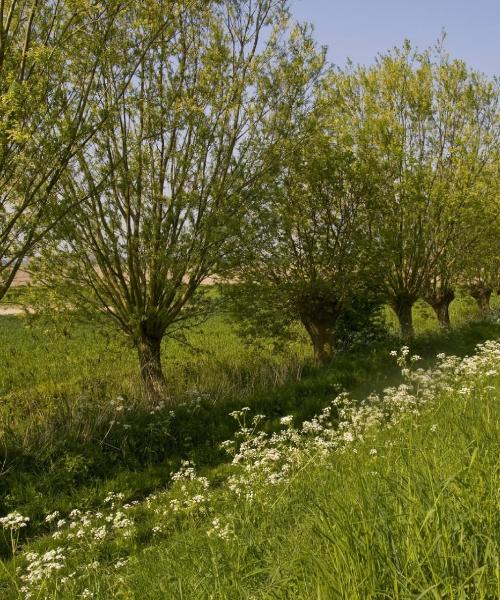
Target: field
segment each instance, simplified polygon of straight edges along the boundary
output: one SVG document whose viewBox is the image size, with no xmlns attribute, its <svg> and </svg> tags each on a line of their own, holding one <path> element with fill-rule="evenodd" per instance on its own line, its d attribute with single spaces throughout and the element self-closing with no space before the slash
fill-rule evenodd
<svg viewBox="0 0 500 600">
<path fill-rule="evenodd" d="M 500 83 L 474 39 L 485 41 L 485 27 L 462 11 L 420 6 L 413 20 L 415 40 L 408 39 L 408 15 L 389 6 L 348 11 L 319 0 L 217 0 L 106 2 L 0 0 L 0 600 L 439 600 L 491 600 L 500 598 L 500 235 L 499 205 Z M 446 15 L 463 19 L 451 26 L 456 57 L 447 49 Z M 493 23 L 493 11 L 473 8 Z"/>
<path fill-rule="evenodd" d="M 371 598 L 385 591 L 395 598 L 423 597 L 492 598 L 498 591 L 498 416 L 498 346 L 483 351 L 476 371 L 431 374 L 417 383 L 388 354 L 401 345 L 388 310 L 388 336 L 376 344 L 341 353 L 328 369 L 315 368 L 306 338 L 277 353 L 270 345 L 246 346 L 225 314 L 218 314 L 190 333 L 186 341 L 167 340 L 164 350 L 170 400 L 154 407 L 141 396 L 135 352 L 111 332 L 60 314 L 56 319 L 0 316 L 0 382 L 3 464 L 0 482 L 2 514 L 29 516 L 26 527 L 4 522 L 2 597 L 11 598 L 319 598 Z M 296 427 L 316 417 L 340 393 L 348 390 L 353 400 L 347 421 L 361 422 L 368 416 L 352 417 L 370 394 L 404 383 L 405 376 L 412 394 L 426 405 L 397 417 L 392 427 L 377 427 L 358 439 L 352 451 L 329 451 L 288 438 L 280 441 L 277 455 L 295 457 L 284 471 L 281 457 L 261 472 L 255 465 L 267 462 L 257 455 L 277 449 L 256 446 L 243 462 L 249 473 L 243 477 L 251 502 L 227 483 L 241 475 L 220 443 L 250 435 L 253 425 L 238 434 L 242 419 L 252 419 L 269 436 L 283 431 L 291 416 Z M 435 368 L 437 354 L 472 355 L 477 344 L 500 337 L 498 323 L 477 321 L 472 302 L 463 297 L 451 307 L 455 328 L 447 334 L 439 332 L 430 311 L 421 303 L 416 310 L 417 337 L 411 347 L 423 369 Z M 75 521 L 82 533 L 72 540 L 65 524 L 55 525 L 60 519 Z M 106 515 L 117 531 L 108 532 L 99 515 Z M 336 407 L 330 430 L 337 431 L 339 415 Z M 280 466 L 272 485 L 266 479 Z"/>
</svg>

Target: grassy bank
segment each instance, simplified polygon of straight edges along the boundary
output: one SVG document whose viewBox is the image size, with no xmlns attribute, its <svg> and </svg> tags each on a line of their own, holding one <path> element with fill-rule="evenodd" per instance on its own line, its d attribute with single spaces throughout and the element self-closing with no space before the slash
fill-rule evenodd
<svg viewBox="0 0 500 600">
<path fill-rule="evenodd" d="M 331 367 L 321 370 L 312 365 L 307 339 L 281 353 L 246 346 L 236 334 L 234 327 L 220 314 L 190 334 L 187 344 L 167 339 L 164 350 L 165 366 L 176 408 L 166 405 L 152 406 L 144 401 L 138 387 L 137 363 L 134 351 L 109 331 L 65 319 L 32 323 L 28 318 L 0 317 L 0 416 L 3 470 L 0 479 L 0 514 L 16 510 L 29 514 L 32 520 L 22 534 L 29 537 L 45 533 L 44 517 L 50 510 L 69 511 L 73 505 L 89 509 L 99 505 L 110 490 L 121 489 L 128 500 L 139 500 L 169 482 L 169 474 L 184 460 L 192 460 L 202 468 L 212 468 L 228 460 L 218 445 L 235 434 L 236 424 L 228 414 L 244 405 L 267 416 L 266 430 L 279 430 L 279 418 L 292 414 L 297 424 L 319 412 L 328 400 L 345 389 L 360 400 L 373 391 L 401 383 L 400 371 L 386 360 L 390 350 L 401 344 L 393 334 L 380 343 L 337 355 Z M 472 352 L 477 343 L 500 336 L 498 324 L 469 321 L 466 315 L 467 303 L 457 302 L 455 319 L 462 313 L 462 325 L 447 334 L 429 328 L 424 309 L 416 308 L 417 336 L 411 350 L 422 356 L 424 366 L 430 366 L 439 351 L 463 356 Z M 0 549 L 6 557 L 9 549 L 4 543 Z"/>
<path fill-rule="evenodd" d="M 341 396 L 326 412 L 295 430 L 288 419 L 281 421 L 279 435 L 258 434 L 267 421 L 252 417 L 253 411 L 239 411 L 233 416 L 242 426 L 227 446 L 234 456 L 233 464 L 225 464 L 200 474 L 185 464 L 173 478 L 173 486 L 138 503 L 126 503 L 126 498 L 111 496 L 96 513 L 51 515 L 47 527 L 52 533 L 22 549 L 15 561 L 5 563 L 4 596 L 16 598 L 22 585 L 36 597 L 240 599 L 421 598 L 493 598 L 499 595 L 499 540 L 500 426 L 499 377 L 500 345 L 491 342 L 479 349 L 475 357 L 466 360 L 439 358 L 433 370 L 417 370 L 420 361 L 399 354 L 397 368 L 405 383 L 361 404 Z"/>
</svg>

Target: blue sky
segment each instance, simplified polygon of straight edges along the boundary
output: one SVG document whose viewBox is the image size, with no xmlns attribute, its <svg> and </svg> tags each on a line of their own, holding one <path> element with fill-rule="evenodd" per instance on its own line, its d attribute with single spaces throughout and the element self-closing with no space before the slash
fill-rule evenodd
<svg viewBox="0 0 500 600">
<path fill-rule="evenodd" d="M 292 11 L 299 20 L 312 22 L 315 27 L 315 36 L 319 43 L 329 45 L 329 57 L 335 64 L 343 66 L 348 56 L 353 62 L 367 64 L 371 62 L 376 54 L 400 45 L 406 37 L 421 49 L 434 44 L 443 28 L 447 31 L 446 48 L 453 57 L 463 59 L 472 67 L 490 75 L 500 75 L 500 0 L 291 0 Z"/>
</svg>

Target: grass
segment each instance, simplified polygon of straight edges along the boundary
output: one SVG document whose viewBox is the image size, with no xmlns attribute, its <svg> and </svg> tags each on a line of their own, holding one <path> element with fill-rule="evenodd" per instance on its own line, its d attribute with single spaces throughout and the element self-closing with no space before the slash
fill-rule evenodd
<svg viewBox="0 0 500 600">
<path fill-rule="evenodd" d="M 135 352 L 120 335 L 109 329 L 72 319 L 40 319 L 0 316 L 0 396 L 21 391 L 50 394 L 62 389 L 78 391 L 90 381 L 104 383 L 118 393 L 137 394 L 138 366 Z M 218 313 L 201 326 L 188 332 L 185 343 L 166 338 L 163 347 L 164 367 L 172 396 L 176 398 L 199 392 L 210 394 L 216 397 L 245 393 L 290 379 L 300 377 L 302 367 L 310 363 L 311 353 L 306 336 L 284 353 L 278 355 L 273 350 L 246 346 L 237 335 L 234 325 Z M 456 328 L 479 318 L 474 301 L 469 296 L 463 296 L 451 304 L 451 318 Z M 432 309 L 420 300 L 414 307 L 415 327 L 418 335 L 436 334 L 439 330 Z M 21 287 L 11 290 L 4 304 L 15 302 L 25 306 L 30 304 L 30 289 Z M 391 334 L 397 335 L 397 322 L 393 312 L 387 308 L 385 317 Z M 500 298 L 494 297 L 491 302 L 495 308 L 500 307 Z"/>
<path fill-rule="evenodd" d="M 274 427 L 281 416 L 292 413 L 298 421 L 309 418 L 321 409 L 326 399 L 343 390 L 349 390 L 355 397 L 362 398 L 373 391 L 398 382 L 398 370 L 387 366 L 386 354 L 400 343 L 392 338 L 371 347 L 340 354 L 329 369 L 319 370 L 312 366 L 309 347 L 306 342 L 280 354 L 245 346 L 223 315 L 217 315 L 199 329 L 189 332 L 189 346 L 168 339 L 164 346 L 165 368 L 177 404 L 176 417 L 172 420 L 169 407 L 151 413 L 151 406 L 142 401 L 138 388 L 137 360 L 132 349 L 110 332 L 77 322 L 57 321 L 41 322 L 15 317 L 0 317 L 0 413 L 5 471 L 0 479 L 0 510 L 4 512 L 15 509 L 29 510 L 34 522 L 53 506 L 62 508 L 72 504 L 91 506 L 100 501 L 117 480 L 130 497 L 140 496 L 165 483 L 172 467 L 187 457 L 202 465 L 215 466 L 225 459 L 217 444 L 233 435 L 235 428 L 229 413 L 245 404 L 270 417 L 269 427 Z M 498 336 L 499 328 L 492 323 L 468 323 L 446 335 L 429 329 L 419 308 L 416 312 L 416 324 L 420 334 L 412 346 L 429 364 L 438 351 L 464 355 L 471 352 L 477 343 Z M 457 304 L 457 313 L 465 314 L 466 305 Z M 124 407 L 123 413 L 117 414 L 117 405 Z"/>
<path fill-rule="evenodd" d="M 498 400 L 490 391 L 479 398 L 465 400 L 444 395 L 430 414 L 419 420 L 411 419 L 396 431 L 378 437 L 372 443 L 378 450 L 376 457 L 370 456 L 370 446 L 362 446 L 357 453 L 345 454 L 318 468 L 309 468 L 293 481 L 275 504 L 268 509 L 249 510 L 241 520 L 236 539 L 230 543 L 214 544 L 199 527 L 188 526 L 161 545 L 153 545 L 134 558 L 121 586 L 132 597 L 140 591 L 141 598 L 285 599 L 378 598 L 495 598 L 500 594 L 498 537 L 500 533 L 498 506 L 500 414 Z"/>
<path fill-rule="evenodd" d="M 90 382 L 105 382 L 117 393 L 138 394 L 138 362 L 135 352 L 125 339 L 111 331 L 75 321 L 68 326 L 65 322 L 35 323 L 26 318 L 0 316 L 0 395 L 23 391 L 52 393 L 63 389 L 76 391 Z M 252 391 L 260 380 L 273 384 L 282 382 L 292 373 L 296 376 L 302 364 L 311 356 L 307 343 L 297 344 L 284 355 L 246 346 L 236 334 L 234 327 L 222 316 L 216 315 L 205 324 L 190 332 L 186 344 L 173 339 L 166 339 L 163 346 L 164 368 L 171 395 L 175 398 L 185 397 L 200 391 L 219 397 L 233 392 Z"/>
<path fill-rule="evenodd" d="M 267 416 L 265 431 L 280 431 L 280 417 L 293 414 L 296 423 L 312 418 L 340 391 L 347 390 L 359 401 L 372 392 L 401 383 L 401 371 L 387 360 L 388 352 L 399 345 L 390 312 L 387 318 L 393 333 L 379 343 L 339 354 L 328 369 L 315 368 L 306 338 L 281 353 L 272 352 L 271 345 L 258 348 L 245 345 L 222 314 L 215 315 L 205 325 L 190 331 L 185 344 L 171 339 L 164 344 L 164 366 L 176 406 L 174 415 L 169 406 L 153 407 L 144 401 L 138 385 L 137 361 L 133 349 L 112 332 L 61 316 L 54 320 L 42 320 L 29 317 L 0 317 L 0 416 L 3 468 L 0 477 L 0 514 L 17 510 L 30 516 L 29 526 L 21 531 L 20 542 L 42 539 L 51 528 L 44 521 L 45 515 L 55 510 L 65 515 L 74 507 L 89 511 L 101 506 L 108 492 L 120 490 L 126 501 L 139 501 L 170 483 L 170 473 L 178 468 L 182 460 L 192 460 L 216 482 L 224 476 L 228 460 L 219 443 L 234 436 L 238 428 L 229 413 L 246 405 Z M 452 318 L 458 326 L 446 335 L 439 331 L 431 312 L 422 304 L 415 309 L 417 335 L 411 350 L 422 356 L 422 366 L 431 367 L 438 352 L 468 355 L 480 341 L 500 338 L 499 324 L 474 321 L 474 307 L 464 297 L 453 304 Z M 300 543 L 289 523 L 306 523 L 312 505 L 315 518 L 327 512 L 339 499 L 322 499 L 311 492 L 340 487 L 363 467 L 352 456 L 353 464 L 341 463 L 338 481 L 329 470 L 310 468 L 301 499 L 290 489 L 291 505 L 281 505 L 274 515 L 279 543 L 273 545 L 262 532 L 256 539 L 272 548 L 270 556 L 293 550 Z M 216 598 L 253 597 L 240 590 L 242 580 L 258 578 L 262 563 L 255 567 L 245 562 L 250 554 L 260 555 L 255 545 L 241 551 L 241 569 L 249 569 L 252 577 L 241 570 L 232 573 L 233 583 L 241 596 L 212 596 Z M 220 584 L 211 580 L 203 595 L 179 582 L 179 598 L 209 597 L 207 589 Z M 333 597 L 320 587 L 300 589 L 301 596 L 262 595 L 270 597 Z M 139 544 L 145 553 L 154 551 L 149 532 Z M 184 560 L 200 541 L 195 535 L 193 546 L 185 546 Z M 5 559 L 11 551 L 7 539 L 0 549 Z M 327 538 L 325 530 L 315 542 L 323 547 Z M 278 589 L 282 571 L 271 576 Z M 302 533 L 306 537 L 317 531 L 317 524 Z M 307 558 L 294 557 L 291 563 L 296 567 Z M 29 297 L 25 291 L 15 299 L 25 303 Z M 235 569 L 234 565 L 226 572 L 222 564 L 221 578 Z M 149 597 L 167 597 L 151 590 Z M 353 498 L 354 505 L 362 506 L 360 498 Z M 137 597 L 128 590 L 122 597 Z M 251 527 L 260 532 L 255 522 Z"/>
<path fill-rule="evenodd" d="M 204 473 L 211 481 L 210 491 L 205 493 L 200 477 L 188 477 L 165 492 L 125 511 L 135 523 L 131 537 L 124 536 L 121 529 L 104 546 L 91 541 L 56 541 L 43 536 L 26 549 L 40 554 L 58 545 L 76 548 L 73 554 L 65 551 L 64 575 L 74 572 L 74 578 L 64 581 L 56 574 L 41 584 L 38 597 L 69 599 L 81 597 L 106 598 L 248 600 L 304 599 L 435 598 L 488 599 L 500 596 L 499 560 L 500 406 L 499 347 L 495 349 L 447 370 L 444 376 L 437 370 L 409 382 L 418 411 L 402 408 L 398 419 L 385 412 L 393 425 L 363 429 L 363 438 L 340 452 L 314 452 L 314 434 L 308 443 L 287 449 L 286 445 L 263 446 L 248 470 L 223 464 Z M 243 473 L 245 485 L 256 494 L 250 502 L 231 493 L 227 478 L 232 473 Z M 271 487 L 267 481 L 268 472 L 257 464 L 292 464 L 289 475 Z M 171 501 L 181 502 L 201 492 L 207 499 L 178 512 L 173 511 Z M 18 598 L 12 578 L 3 579 L 4 598 Z M 264 463 L 271 446 L 281 450 L 280 463 Z M 4 565 L 8 574 L 18 565 L 23 573 L 27 562 L 22 558 Z M 397 407 L 397 391 L 389 392 L 389 407 Z"/>
</svg>

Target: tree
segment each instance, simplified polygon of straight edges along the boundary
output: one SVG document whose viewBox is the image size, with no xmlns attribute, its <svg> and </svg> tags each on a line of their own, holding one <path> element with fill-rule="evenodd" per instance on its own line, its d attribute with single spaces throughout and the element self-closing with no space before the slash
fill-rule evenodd
<svg viewBox="0 0 500 600">
<path fill-rule="evenodd" d="M 102 116 L 90 114 L 88 100 L 96 88 L 98 67 L 112 39 L 116 19 L 123 3 L 113 0 L 104 4 L 65 0 L 41 2 L 37 0 L 2 0 L 0 4 L 0 301 L 6 293 L 23 262 L 51 226 L 69 206 L 54 200 L 54 191 L 72 156 L 83 146 Z"/>
<path fill-rule="evenodd" d="M 476 300 L 481 313 L 485 316 L 489 313 L 489 297 L 500 281 L 500 259 L 497 248 L 497 241 L 500 236 L 498 210 L 498 175 L 494 176 L 492 168 L 498 169 L 498 156 L 492 152 L 473 185 L 460 193 L 469 195 L 468 203 L 462 203 L 462 209 L 459 214 L 459 219 L 455 224 L 455 233 L 451 238 L 444 252 L 439 256 L 432 273 L 424 284 L 423 297 L 435 311 L 439 323 L 443 329 L 450 329 L 449 306 L 455 297 L 455 291 L 457 287 L 465 288 Z"/>
<path fill-rule="evenodd" d="M 343 87 L 346 114 L 357 122 L 356 146 L 359 159 L 369 166 L 378 200 L 373 222 L 383 248 L 383 263 L 388 301 L 399 319 L 402 335 L 407 338 L 413 335 L 412 306 L 419 297 L 425 297 L 437 313 L 444 325 L 448 324 L 448 307 L 453 297 L 456 252 L 462 252 L 463 246 L 459 241 L 464 234 L 465 215 L 477 210 L 475 189 L 485 165 L 498 150 L 498 91 L 494 83 L 467 69 L 463 62 L 450 60 L 440 45 L 435 51 L 415 52 L 408 42 L 403 48 L 379 57 L 374 67 L 350 70 L 346 75 Z"/>
<path fill-rule="evenodd" d="M 72 200 L 87 196 L 58 230 L 50 250 L 45 248 L 45 271 L 51 283 L 64 282 L 66 298 L 76 305 L 107 316 L 130 338 L 137 349 L 145 389 L 152 399 L 166 394 L 166 384 L 161 363 L 161 343 L 165 335 L 180 334 L 190 320 L 205 312 L 203 281 L 213 275 L 222 276 L 233 266 L 246 211 L 246 196 L 267 169 L 265 150 L 280 143 L 289 128 L 287 120 L 296 102 L 283 74 L 294 69 L 314 70 L 315 56 L 300 29 L 293 30 L 287 43 L 288 14 L 285 0 L 187 1 L 171 2 L 167 15 L 162 2 L 150 2 L 147 7 L 135 6 L 132 22 L 140 24 L 128 35 L 127 46 L 135 48 L 135 37 L 164 18 L 167 27 L 140 59 L 139 68 L 122 96 L 118 94 L 129 71 L 128 52 L 116 57 L 102 73 L 106 95 L 92 97 L 93 110 L 109 112 L 109 118 L 85 150 L 79 153 L 64 181 L 65 195 Z"/>
<path fill-rule="evenodd" d="M 483 318 L 489 317 L 491 313 L 490 301 L 492 294 L 500 288 L 500 251 L 498 241 L 500 237 L 500 217 L 499 184 L 498 169 L 500 164 L 497 159 L 496 164 L 492 164 L 493 172 L 486 177 L 480 190 L 482 201 L 477 203 L 479 209 L 476 214 L 472 216 L 468 222 L 469 227 L 468 234 L 472 242 L 468 246 L 463 258 L 463 267 L 461 273 L 461 282 L 466 290 L 476 301 L 480 313 Z"/>
<path fill-rule="evenodd" d="M 430 276 L 426 283 L 426 287 L 424 291 L 424 299 L 430 305 L 434 311 L 440 327 L 445 330 L 450 329 L 451 324 L 449 308 L 455 297 L 455 284 L 452 283 L 455 279 L 453 271 L 448 270 L 444 264 L 440 269 L 438 267 L 439 275 L 435 274 Z"/>
<path fill-rule="evenodd" d="M 491 276 L 496 261 L 498 270 L 498 255 L 494 236 L 498 234 L 498 175 L 500 143 L 500 130 L 498 126 L 498 82 L 488 80 L 480 74 L 466 69 L 464 64 L 458 61 L 450 63 L 447 58 L 440 66 L 437 93 L 444 98 L 438 105 L 441 110 L 439 117 L 439 132 L 447 131 L 438 137 L 441 146 L 448 146 L 447 155 L 433 169 L 436 189 L 439 185 L 441 200 L 446 205 L 443 229 L 448 232 L 446 242 L 436 253 L 433 267 L 424 283 L 423 296 L 435 311 L 438 321 L 443 328 L 450 328 L 449 306 L 455 297 L 455 289 L 471 269 L 471 257 L 475 256 L 476 266 L 487 264 Z M 485 274 L 485 269 L 480 267 L 476 271 Z M 474 285 L 474 290 L 481 296 L 479 288 Z"/>
<path fill-rule="evenodd" d="M 376 279 L 374 268 L 375 253 L 371 238 L 367 211 L 370 195 L 369 182 L 363 175 L 352 151 L 349 133 L 338 118 L 334 99 L 323 102 L 321 89 L 317 89 L 311 106 L 299 119 L 298 128 L 307 142 L 297 147 L 293 140 L 283 147 L 276 162 L 277 168 L 255 193 L 252 236 L 247 240 L 247 255 L 238 272 L 237 284 L 228 286 L 226 291 L 233 302 L 233 312 L 240 318 L 244 330 L 259 333 L 267 333 L 280 338 L 293 332 L 294 323 L 300 323 L 309 335 L 317 362 L 324 365 L 330 361 L 340 342 L 340 323 L 349 310 L 362 307 L 357 301 L 375 295 Z M 361 310 L 367 310 L 366 301 Z"/>
</svg>

